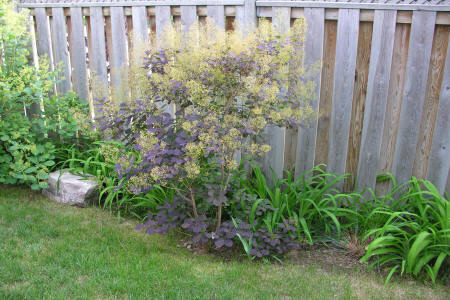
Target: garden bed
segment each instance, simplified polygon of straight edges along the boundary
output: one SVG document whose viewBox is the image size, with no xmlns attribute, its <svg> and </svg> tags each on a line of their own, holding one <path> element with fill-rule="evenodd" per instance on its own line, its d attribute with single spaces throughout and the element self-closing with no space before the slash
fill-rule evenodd
<svg viewBox="0 0 450 300">
<path fill-rule="evenodd" d="M 317 297 L 371 297 L 353 292 L 355 276 L 380 273 L 387 284 L 399 275 L 435 285 L 446 282 L 450 268 L 450 202 L 432 182 L 413 177 L 398 183 L 391 173 L 379 174 L 375 180 L 386 182 L 386 192 L 379 194 L 372 188 L 353 190 L 346 184 L 354 180 L 351 174 L 332 173 L 334 162 L 293 169 L 276 146 L 285 141 L 284 129 L 306 128 L 318 113 L 312 106 L 314 84 L 308 80 L 315 70 L 303 67 L 302 57 L 305 23 L 298 19 L 286 33 L 267 20 L 260 20 L 257 29 L 243 36 L 238 31 L 226 32 L 209 23 L 192 27 L 189 33 L 169 24 L 161 45 L 134 52 L 134 64 L 116 74 L 131 80 L 109 96 L 92 92 L 96 110 L 74 93 L 60 90 L 59 71 L 47 59 L 40 59 L 38 70 L 29 61 L 28 17 L 14 12 L 6 0 L 0 0 L 0 113 L 0 184 L 13 185 L 5 189 L 1 218 L 3 262 L 0 276 L 7 297 L 46 298 L 64 298 L 92 286 L 101 293 L 87 297 L 194 298 L 199 295 L 211 298 L 266 298 Z M 51 172 L 65 168 L 74 175 L 95 180 L 99 194 L 92 193 L 94 205 L 101 206 L 81 211 L 50 204 L 34 193 L 13 186 L 20 185 L 47 193 L 53 189 L 54 199 L 73 204 L 78 187 L 65 192 L 67 186 L 64 178 L 57 182 Z M 98 211 L 101 207 L 123 218 L 135 217 L 119 225 Z M 146 241 L 143 234 L 168 234 L 168 238 L 150 236 Z M 323 295 L 316 292 L 323 285 Z M 86 193 L 97 190 L 91 186 Z"/>
<path fill-rule="evenodd" d="M 95 207 L 82 209 L 60 205 L 24 188 L 7 186 L 0 186 L 0 299 L 17 298 L 81 298 L 188 299 L 354 299 L 448 299 L 450 289 L 439 284 L 434 288 L 416 281 L 395 277 L 387 288 L 383 285 L 385 277 L 355 268 L 350 271 L 338 266 L 327 268 L 328 262 L 317 257 L 317 249 L 298 251 L 298 264 L 292 263 L 289 257 L 284 264 L 251 262 L 244 258 L 230 261 L 206 254 L 194 255 L 183 247 L 176 247 L 179 237 L 174 233 L 164 236 L 147 236 L 132 229 L 138 222 L 127 219 L 119 220 L 109 213 Z M 324 256 L 335 255 L 325 251 Z"/>
</svg>

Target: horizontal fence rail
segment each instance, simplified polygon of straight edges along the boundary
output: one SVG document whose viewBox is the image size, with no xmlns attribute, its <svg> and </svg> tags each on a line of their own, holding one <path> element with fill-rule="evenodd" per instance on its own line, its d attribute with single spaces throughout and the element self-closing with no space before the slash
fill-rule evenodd
<svg viewBox="0 0 450 300">
<path fill-rule="evenodd" d="M 27 1 L 20 2 L 18 7 L 30 9 L 32 21 L 31 31 L 36 37 L 33 43 L 39 56 L 48 55 L 53 65 L 62 65 L 64 79 L 55 87 L 59 94 L 72 89 L 87 101 L 92 101 L 93 90 L 100 86 L 106 90 L 122 84 L 123 80 L 117 70 L 130 64 L 130 52 L 138 38 L 146 42 L 148 47 L 155 47 L 165 25 L 171 22 L 187 28 L 195 22 L 204 22 L 208 16 L 226 30 L 250 30 L 256 26 L 260 17 L 279 23 L 280 29 L 290 25 L 294 19 L 304 18 L 307 23 L 304 64 L 322 63 L 321 71 L 314 77 L 316 98 L 313 104 L 319 116 L 306 128 L 291 129 L 277 128 L 268 129 L 272 151 L 264 159 L 266 171 L 273 169 L 280 177 L 286 169 L 294 170 L 297 176 L 318 164 L 326 164 L 328 172 L 349 173 L 353 176 L 341 187 L 346 190 L 373 188 L 380 194 L 387 192 L 389 184 L 376 181 L 376 174 L 391 171 L 400 183 L 412 177 L 431 180 L 441 192 L 450 190 L 450 0 L 385 1 L 263 1 L 248 0 L 168 1 Z M 93 74 L 98 77 L 93 82 Z"/>
</svg>

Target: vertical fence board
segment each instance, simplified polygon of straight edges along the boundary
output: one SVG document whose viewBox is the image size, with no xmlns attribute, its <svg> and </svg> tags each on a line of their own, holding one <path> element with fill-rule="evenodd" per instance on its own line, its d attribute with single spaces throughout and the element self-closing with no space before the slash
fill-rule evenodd
<svg viewBox="0 0 450 300">
<path fill-rule="evenodd" d="M 225 29 L 225 15 L 224 6 L 219 5 L 216 5 L 212 6 L 208 6 L 207 9 L 207 13 L 208 17 L 210 17 L 219 28 L 224 29 Z"/>
<path fill-rule="evenodd" d="M 36 28 L 36 24 L 35 17 L 31 16 L 30 21 L 28 25 L 28 30 L 30 34 L 30 49 L 31 47 L 30 56 L 29 60 L 33 59 L 33 64 L 35 68 L 39 68 L 38 58 L 37 49 L 37 43 Z M 0 57 L 0 61 L 1 63 L 1 59 Z"/>
<path fill-rule="evenodd" d="M 111 83 L 114 88 L 120 88 L 120 90 L 124 92 L 119 96 L 126 98 L 127 82 L 126 73 L 127 61 L 127 41 L 125 23 L 125 18 L 124 14 L 123 7 L 110 7 L 111 19 L 112 52 L 111 63 Z"/>
<path fill-rule="evenodd" d="M 236 13 L 235 18 L 235 22 L 234 26 L 236 30 L 238 30 L 243 33 L 245 33 L 245 11 L 244 6 L 237 6 L 235 7 Z"/>
<path fill-rule="evenodd" d="M 375 188 L 376 176 L 375 170 L 377 170 L 381 148 L 381 143 L 389 86 L 389 82 L 393 50 L 396 21 L 396 11 L 389 11 L 375 10 L 372 41 L 367 92 L 366 105 L 364 115 L 364 120 L 357 175 L 357 189 L 361 190 L 364 188 Z"/>
<path fill-rule="evenodd" d="M 332 102 L 331 124 L 330 129 L 327 167 L 327 171 L 333 173 L 342 174 L 345 172 L 348 143 L 351 115 L 351 110 L 354 86 L 354 81 L 357 51 L 357 47 L 359 26 L 359 9 L 339 9 L 338 22 L 334 82 L 334 86 Z"/>
<path fill-rule="evenodd" d="M 427 174 L 427 179 L 433 182 L 436 186 L 438 190 L 442 193 L 446 190 L 450 193 L 450 131 L 450 46 L 447 45 L 447 50 L 444 76 L 442 81 L 441 92 L 439 99 L 438 113 L 433 138 Z"/>
<path fill-rule="evenodd" d="M 287 129 L 272 125 L 267 127 L 267 143 L 271 146 L 271 150 L 265 155 L 265 159 L 264 170 L 265 174 L 270 177 L 272 169 L 276 176 L 281 178 L 283 175 L 284 161 L 284 157 L 285 135 Z M 274 29 L 278 32 L 285 32 L 289 30 L 290 22 L 290 7 L 272 7 L 272 21 L 274 25 Z"/>
<path fill-rule="evenodd" d="M 296 17 L 305 16 L 309 26 L 305 46 L 305 67 L 321 60 L 323 64 L 321 72 L 311 79 L 316 83 L 316 95 L 312 105 L 319 113 L 307 128 L 301 128 L 297 132 L 270 126 L 266 140 L 273 148 L 264 158 L 263 170 L 269 175 L 271 167 L 280 178 L 284 167 L 291 169 L 294 164 L 297 177 L 318 163 L 328 163 L 328 172 L 357 174 L 358 190 L 376 185 L 376 193 L 384 193 L 389 186 L 375 181 L 377 172 L 393 172 L 399 183 L 413 175 L 420 178 L 425 177 L 435 183 L 441 192 L 450 184 L 448 177 L 450 165 L 449 143 L 449 70 L 449 26 L 442 24 L 435 11 L 406 11 L 396 25 L 396 11 L 375 11 L 373 24 L 368 14 L 360 15 L 358 9 L 329 9 L 304 7 L 296 9 Z M 82 99 L 89 99 L 88 77 L 101 79 L 92 82 L 93 90 L 103 85 L 104 96 L 108 96 L 108 80 L 113 88 L 129 81 L 118 70 L 131 63 L 131 46 L 149 39 L 148 15 L 157 41 L 163 40 L 164 27 L 177 18 L 180 27 L 186 30 L 199 19 L 205 20 L 205 12 L 221 28 L 228 27 L 231 20 L 235 20 L 234 29 L 248 32 L 257 26 L 256 0 L 243 0 L 242 5 L 234 6 L 235 16 L 224 16 L 234 10 L 222 5 L 211 4 L 204 6 L 186 5 L 174 6 L 169 3 L 152 7 L 139 6 L 123 7 L 51 7 L 34 9 L 37 39 L 36 46 L 39 56 L 48 55 L 52 69 L 58 63 L 62 64 L 63 80 L 57 87 L 59 94 L 69 90 L 71 83 Z M 272 8 L 272 22 L 280 31 L 289 27 L 291 6 L 264 8 L 265 17 Z M 84 17 L 88 24 L 88 53 L 85 46 Z M 122 90 L 129 97 L 128 87 L 121 86 Z M 338 22 L 325 19 L 325 11 L 328 18 L 337 18 Z M 346 188 L 352 189 L 352 182 L 346 182 Z M 86 62 L 86 53 L 89 60 L 89 67 Z M 412 15 L 412 26 L 408 24 Z"/>
<path fill-rule="evenodd" d="M 254 30 L 255 29 L 257 25 L 256 6 L 256 0 L 244 0 L 244 17 L 245 27 L 244 31 L 246 32 L 250 32 Z"/>
<path fill-rule="evenodd" d="M 63 8 L 57 7 L 52 8 L 52 42 L 54 61 L 56 67 L 61 67 L 62 74 L 61 81 L 56 84 L 57 89 L 58 93 L 63 94 L 67 92 L 71 89 L 70 74 L 69 51 L 68 52 L 67 37 L 66 22 L 64 14 Z"/>
<path fill-rule="evenodd" d="M 72 78 L 74 91 L 78 93 L 80 98 L 85 101 L 88 101 L 87 75 L 86 54 L 86 50 L 83 19 L 82 12 L 80 7 L 70 7 L 70 21 L 71 35 L 70 33 L 71 40 L 70 42 L 71 48 L 72 67 L 73 71 Z"/>
<path fill-rule="evenodd" d="M 307 28 L 305 46 L 305 51 L 304 66 L 307 68 L 319 62 L 322 62 L 324 41 L 325 11 L 323 8 L 305 8 L 304 13 L 307 24 Z M 297 177 L 309 170 L 314 166 L 316 140 L 318 125 L 318 119 L 316 115 L 312 121 L 311 119 L 309 126 L 305 128 L 299 128 L 298 131 L 295 166 L 295 176 Z M 310 78 L 315 84 L 315 95 L 310 106 L 318 113 L 319 107 L 321 80 L 321 71 Z"/>
<path fill-rule="evenodd" d="M 390 77 L 389 88 L 385 118 L 385 122 L 383 128 L 383 132 L 382 143 L 380 156 L 378 173 L 391 172 L 395 150 L 395 146 L 397 137 L 399 119 L 405 80 L 406 76 L 406 69 L 411 28 L 409 24 L 397 24 L 395 34 L 393 56 Z M 383 181 L 385 182 L 377 182 L 376 187 L 377 194 L 383 194 L 387 193 L 389 186 L 389 182 Z"/>
<path fill-rule="evenodd" d="M 424 105 L 423 108 L 421 124 L 419 132 L 419 138 L 415 154 L 414 165 L 412 175 L 423 180 L 426 176 L 427 168 L 432 143 L 433 133 L 438 110 L 439 98 L 444 71 L 447 48 L 449 41 L 450 26 L 437 25 L 435 31 L 429 69 L 427 87 Z"/>
<path fill-rule="evenodd" d="M 164 33 L 168 25 L 171 24 L 171 11 L 170 6 L 156 6 L 155 9 L 156 34 L 156 46 L 160 48 L 162 41 L 164 37 Z M 167 106 L 164 111 L 173 115 L 176 109 L 172 106 Z"/>
<path fill-rule="evenodd" d="M 183 32 L 188 33 L 190 29 L 191 26 L 194 25 L 197 20 L 197 11 L 196 6 L 192 6 L 188 5 L 190 6 L 182 6 L 180 7 L 181 13 L 181 24 Z"/>
<path fill-rule="evenodd" d="M 414 11 L 413 15 L 407 65 L 402 107 L 401 108 L 397 140 L 395 150 L 392 172 L 398 182 L 406 182 L 411 176 L 415 153 L 412 149 L 416 149 L 418 138 L 418 134 L 425 95 L 429 65 L 432 47 L 434 27 L 435 26 L 436 12 Z"/>
<path fill-rule="evenodd" d="M 35 22 L 36 44 L 37 60 L 41 57 L 46 57 L 49 61 L 51 67 L 52 58 L 50 42 L 49 21 L 45 8 L 35 8 Z M 32 104 L 30 108 L 30 116 L 34 117 L 38 116 L 38 112 L 41 110 L 39 104 Z M 39 67 L 39 62 L 35 61 L 35 65 Z"/>
<path fill-rule="evenodd" d="M 272 135 L 278 137 L 275 141 L 270 141 L 270 145 L 274 150 L 273 154 L 278 156 L 271 158 L 271 160 L 280 160 L 275 163 L 282 163 L 281 177 L 283 174 L 283 169 L 291 171 L 295 171 L 295 157 L 296 153 L 298 129 L 296 128 L 281 128 L 273 126 L 269 128 Z M 290 28 L 291 22 L 290 13 L 291 15 L 291 8 L 287 7 L 272 7 L 272 23 L 274 26 L 274 30 L 281 33 L 287 32 Z M 300 74 L 294 74 L 289 70 L 288 79 L 289 81 L 300 80 Z M 282 92 L 289 94 L 289 86 L 288 89 Z M 302 44 L 300 52 L 304 50 Z M 280 146 L 276 144 L 280 142 Z M 281 157 L 281 152 L 284 157 Z M 276 172 L 277 176 L 280 173 Z M 283 138 L 284 136 L 284 140 L 280 140 Z"/>
<path fill-rule="evenodd" d="M 351 113 L 351 123 L 348 141 L 348 147 L 346 159 L 346 172 L 351 175 L 344 180 L 344 191 L 353 191 L 358 165 L 359 154 L 361 143 L 362 132 L 364 119 L 364 112 L 366 100 L 368 78 L 373 28 L 373 22 L 361 22 L 358 37 L 358 46 L 355 71 L 355 82 L 354 86 Z"/>
<path fill-rule="evenodd" d="M 134 44 L 137 45 L 148 41 L 148 33 L 147 16 L 146 7 L 144 6 L 133 6 L 132 9 L 132 18 L 133 34 Z"/>
<path fill-rule="evenodd" d="M 107 90 L 108 82 L 106 60 L 106 48 L 104 19 L 101 7 L 90 7 L 90 16 L 89 20 L 91 33 L 90 40 L 90 48 L 88 49 L 89 57 L 89 62 L 92 74 L 91 73 L 91 78 L 95 77 L 94 81 L 96 85 L 102 85 L 97 87 L 92 86 L 93 92 L 93 97 L 100 99 L 108 95 Z"/>
<path fill-rule="evenodd" d="M 159 46 L 163 37 L 163 34 L 166 26 L 171 23 L 171 17 L 170 6 L 156 6 L 155 9 L 156 30 L 156 40 L 157 46 Z"/>
<path fill-rule="evenodd" d="M 37 35 L 37 52 L 39 57 L 43 56 L 47 56 L 51 63 L 52 61 L 52 57 L 50 45 L 50 34 L 49 30 L 48 17 L 45 8 L 35 8 L 36 33 Z"/>
<path fill-rule="evenodd" d="M 314 161 L 314 165 L 327 164 L 328 146 L 332 99 L 334 79 L 335 59 L 337 39 L 337 21 L 326 21 L 324 28 L 324 48 L 322 68 L 320 91 L 319 110 L 319 116 L 317 128 L 317 134 Z"/>
</svg>

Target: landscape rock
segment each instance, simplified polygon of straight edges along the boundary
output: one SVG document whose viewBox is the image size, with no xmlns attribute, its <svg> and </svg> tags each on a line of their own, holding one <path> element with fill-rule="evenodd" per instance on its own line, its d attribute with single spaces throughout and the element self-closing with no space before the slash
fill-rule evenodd
<svg viewBox="0 0 450 300">
<path fill-rule="evenodd" d="M 43 194 L 47 197 L 59 203 L 70 205 L 82 206 L 83 207 L 98 196 L 98 183 L 93 178 L 89 180 L 89 177 L 83 177 L 71 173 L 66 169 L 56 171 L 49 174 L 50 177 L 47 182 L 50 188 L 43 190 Z M 57 185 L 59 180 L 59 186 Z"/>
</svg>

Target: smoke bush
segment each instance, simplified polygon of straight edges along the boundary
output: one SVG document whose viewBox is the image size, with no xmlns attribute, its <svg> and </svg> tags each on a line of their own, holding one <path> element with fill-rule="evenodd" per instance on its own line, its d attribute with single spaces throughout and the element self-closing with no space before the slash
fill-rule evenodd
<svg viewBox="0 0 450 300">
<path fill-rule="evenodd" d="M 168 27 L 165 34 L 166 38 L 156 50 L 147 51 L 140 72 L 146 76 L 134 76 L 142 79 L 133 83 L 132 100 L 119 104 L 110 99 L 100 101 L 101 115 L 97 120 L 102 130 L 132 146 L 140 154 L 138 158 L 124 154 L 115 165 L 120 176 L 128 178 L 128 188 L 137 194 L 151 190 L 155 184 L 175 189 L 182 204 L 167 204 L 178 207 L 189 205 L 185 210 L 187 216 L 167 217 L 172 212 L 179 212 L 178 208 L 161 207 L 162 215 L 150 216 L 148 225 L 157 224 L 161 225 L 168 219 L 171 227 L 174 223 L 194 232 L 199 241 L 216 237 L 216 247 L 231 245 L 230 238 L 234 236 L 233 230 L 222 229 L 222 207 L 232 195 L 230 181 L 238 166 L 234 153 L 240 151 L 245 156 L 252 157 L 270 151 L 270 145 L 257 142 L 268 125 L 287 127 L 298 126 L 314 114 L 309 101 L 313 95 L 314 85 L 305 79 L 306 72 L 302 67 L 302 46 L 305 30 L 303 20 L 298 20 L 287 33 L 277 33 L 269 22 L 261 21 L 257 31 L 244 36 L 238 32 L 226 32 L 217 28 L 208 21 L 205 26 L 193 26 L 189 32 L 182 32 L 173 27 Z M 223 226 L 228 228 L 231 222 L 226 222 Z"/>
</svg>

